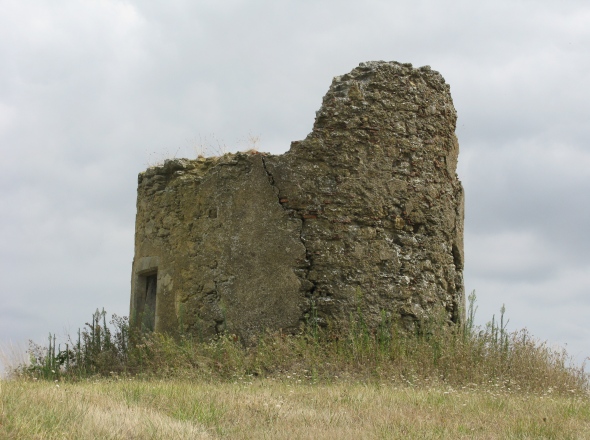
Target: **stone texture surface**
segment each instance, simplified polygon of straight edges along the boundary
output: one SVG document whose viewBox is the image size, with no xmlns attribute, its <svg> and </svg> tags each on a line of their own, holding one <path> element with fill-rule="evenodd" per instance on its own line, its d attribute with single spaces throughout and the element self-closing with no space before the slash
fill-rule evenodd
<svg viewBox="0 0 590 440">
<path fill-rule="evenodd" d="M 316 116 L 314 128 L 304 141 L 293 142 L 289 151 L 279 156 L 255 153 L 230 154 L 217 158 L 166 161 L 163 166 L 151 168 L 139 175 L 135 255 L 132 282 L 131 315 L 141 310 L 142 274 L 158 272 L 156 330 L 175 332 L 179 327 L 207 338 L 225 330 L 247 339 L 265 329 L 295 331 L 314 305 L 320 322 L 345 320 L 359 308 L 370 326 L 377 325 L 383 313 L 412 327 L 440 308 L 452 322 L 461 320 L 463 300 L 463 190 L 456 174 L 458 144 L 455 134 L 456 115 L 448 86 L 440 74 L 427 67 L 418 68 L 394 62 L 364 62 L 348 74 L 335 78 Z"/>
</svg>

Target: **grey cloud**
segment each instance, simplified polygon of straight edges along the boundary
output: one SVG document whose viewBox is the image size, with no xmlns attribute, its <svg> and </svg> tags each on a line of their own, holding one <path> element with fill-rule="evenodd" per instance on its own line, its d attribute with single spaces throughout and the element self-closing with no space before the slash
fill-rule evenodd
<svg viewBox="0 0 590 440">
<path fill-rule="evenodd" d="M 361 61 L 380 59 L 427 64 L 442 74 L 450 85 L 459 116 L 457 131 L 461 147 L 458 169 L 466 190 L 466 285 L 479 291 L 482 316 L 494 314 L 505 301 L 514 322 L 562 341 L 574 337 L 578 348 L 590 342 L 583 313 L 590 305 L 583 272 L 588 266 L 590 208 L 587 200 L 590 133 L 587 122 L 590 89 L 587 20 L 590 8 L 585 1 L 451 2 L 420 1 L 409 3 L 377 1 L 300 1 L 148 2 L 11 2 L 0 17 L 0 218 L 1 262 L 7 273 L 0 280 L 0 338 L 19 338 L 62 329 L 64 322 L 76 329 L 97 306 L 123 315 L 128 307 L 129 274 L 133 248 L 136 176 L 150 162 L 173 156 L 195 156 L 191 145 L 201 137 L 218 138 L 234 151 L 250 133 L 261 136 L 260 149 L 279 153 L 306 136 L 333 76 L 348 72 Z"/>
<path fill-rule="evenodd" d="M 587 173 L 590 157 L 581 145 L 575 147 L 543 144 L 541 140 L 536 144 L 521 145 L 514 140 L 511 147 L 499 148 L 473 154 L 461 169 L 467 195 L 466 220 L 469 233 L 478 234 L 512 231 L 524 234 L 534 234 L 538 242 L 550 243 L 555 261 L 575 265 L 588 263 L 590 256 L 587 251 L 590 245 L 590 234 L 586 226 L 590 223 L 590 205 L 585 201 L 590 190 L 590 177 Z"/>
</svg>

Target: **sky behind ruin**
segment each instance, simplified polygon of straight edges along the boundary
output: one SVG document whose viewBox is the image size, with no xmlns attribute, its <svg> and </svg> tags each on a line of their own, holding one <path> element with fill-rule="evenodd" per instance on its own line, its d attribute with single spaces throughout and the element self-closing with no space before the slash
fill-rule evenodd
<svg viewBox="0 0 590 440">
<path fill-rule="evenodd" d="M 121 315 L 128 315 L 137 174 L 151 164 L 173 157 L 194 157 L 203 146 L 211 153 L 250 149 L 258 136 L 257 149 L 279 154 L 288 150 L 291 141 L 301 140 L 311 131 L 316 111 L 334 76 L 347 73 L 361 62 L 375 60 L 410 62 L 415 66 L 430 65 L 448 81 L 458 114 L 457 133 L 461 149 L 458 173 L 466 191 L 465 290 L 477 290 L 479 324 L 485 324 L 506 303 L 510 331 L 526 327 L 535 336 L 566 347 L 579 361 L 590 354 L 590 75 L 590 5 L 587 1 L 501 0 L 490 2 L 421 0 L 405 1 L 291 0 L 128 1 L 0 0 L 0 344 L 45 341 L 48 332 L 75 334 L 97 307 Z"/>
</svg>

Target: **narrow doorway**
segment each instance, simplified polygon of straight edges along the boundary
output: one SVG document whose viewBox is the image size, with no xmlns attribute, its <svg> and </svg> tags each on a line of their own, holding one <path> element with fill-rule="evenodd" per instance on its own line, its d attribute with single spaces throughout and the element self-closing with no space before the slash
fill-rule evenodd
<svg viewBox="0 0 590 440">
<path fill-rule="evenodd" d="M 139 276 L 139 301 L 137 309 L 141 325 L 142 330 L 150 331 L 154 331 L 155 327 L 156 305 L 157 283 L 157 273 L 153 273 L 148 275 Z"/>
</svg>

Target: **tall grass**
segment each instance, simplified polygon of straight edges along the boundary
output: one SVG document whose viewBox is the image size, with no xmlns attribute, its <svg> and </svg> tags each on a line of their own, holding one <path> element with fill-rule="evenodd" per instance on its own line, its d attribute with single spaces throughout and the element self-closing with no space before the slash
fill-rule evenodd
<svg viewBox="0 0 590 440">
<path fill-rule="evenodd" d="M 590 400 L 582 397 L 563 397 L 513 393 L 498 389 L 458 388 L 447 386 L 408 387 L 382 381 L 336 381 L 311 385 L 297 375 L 285 374 L 280 377 L 256 379 L 249 377 L 238 378 L 234 381 L 142 380 L 123 378 L 54 383 L 47 381 L 9 381 L 1 383 L 0 406 L 4 401 L 5 413 L 0 412 L 0 439 L 94 440 L 133 439 L 262 439 L 285 440 L 312 439 L 316 440 L 353 439 L 468 439 L 472 440 L 517 439 L 588 439 L 590 430 Z"/>
<path fill-rule="evenodd" d="M 434 317 L 413 334 L 409 334 L 383 314 L 381 324 L 374 331 L 368 328 L 360 311 L 352 313 L 346 325 L 319 327 L 311 311 L 307 327 L 296 336 L 269 332 L 260 336 L 254 346 L 244 346 L 235 335 L 225 334 L 210 342 L 203 342 L 188 334 L 175 338 L 166 334 L 130 330 L 127 319 L 115 316 L 107 327 L 106 312 L 97 310 L 75 340 L 56 347 L 55 338 L 50 335 L 47 347 L 31 346 L 31 365 L 18 367 L 13 373 L 22 376 L 55 380 L 62 379 L 74 380 L 94 376 L 133 376 L 163 378 L 178 378 L 234 381 L 237 377 L 277 377 L 292 374 L 311 382 L 328 382 L 341 378 L 387 381 L 413 386 L 441 384 L 457 387 L 483 386 L 510 391 L 580 395 L 588 394 L 589 380 L 582 366 L 574 366 L 564 350 L 556 350 L 532 337 L 526 330 L 507 332 L 503 307 L 499 319 L 494 318 L 483 328 L 475 325 L 476 297 L 471 293 L 465 322 L 461 325 L 447 325 L 443 317 Z"/>
<path fill-rule="evenodd" d="M 74 340 L 70 335 L 65 343 L 56 345 L 56 335 L 49 333 L 47 347 L 29 341 L 29 350 L 30 362 L 26 365 L 20 366 L 14 369 L 16 373 L 32 375 L 38 378 L 55 380 L 60 377 L 80 378 L 95 375 L 115 374 L 127 371 L 128 367 L 130 345 L 128 318 L 113 315 L 108 326 L 105 309 L 101 311 L 97 309 L 84 329 L 79 330 Z"/>
</svg>

